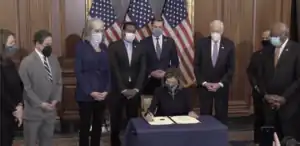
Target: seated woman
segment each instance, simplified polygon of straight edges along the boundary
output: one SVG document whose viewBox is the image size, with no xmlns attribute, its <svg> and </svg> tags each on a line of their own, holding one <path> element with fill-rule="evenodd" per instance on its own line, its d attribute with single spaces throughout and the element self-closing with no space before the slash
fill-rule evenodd
<svg viewBox="0 0 300 146">
<path fill-rule="evenodd" d="M 180 76 L 181 78 L 180 71 L 176 68 L 171 68 L 166 71 L 164 81 L 165 79 L 164 86 L 160 87 L 159 87 L 155 90 L 153 98 L 150 106 L 145 116 L 146 120 L 150 121 L 152 120 L 154 116 L 171 116 L 184 115 L 188 115 L 195 118 L 198 118 L 198 115 L 193 111 L 192 110 L 191 102 L 190 100 L 191 96 L 188 90 L 189 89 L 183 88 L 180 84 Z"/>
</svg>

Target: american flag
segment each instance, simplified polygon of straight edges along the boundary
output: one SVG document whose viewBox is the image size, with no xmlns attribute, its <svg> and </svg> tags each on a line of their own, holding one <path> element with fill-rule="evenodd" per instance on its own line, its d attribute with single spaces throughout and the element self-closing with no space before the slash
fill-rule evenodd
<svg viewBox="0 0 300 146">
<path fill-rule="evenodd" d="M 121 30 L 120 26 L 117 22 L 117 17 L 114 10 L 112 6 L 111 0 L 94 0 L 92 3 L 92 5 L 89 13 L 91 18 L 98 18 L 102 20 L 105 24 L 105 34 L 106 38 L 105 42 L 108 46 L 109 42 L 110 42 L 118 40 L 121 38 Z"/>
<path fill-rule="evenodd" d="M 129 6 L 128 11 L 126 18 L 126 21 L 131 21 L 135 23 L 136 23 L 138 30 L 136 33 L 136 37 L 139 41 L 140 40 L 150 35 L 151 35 L 150 24 L 151 21 L 154 17 L 154 15 L 151 7 L 148 0 L 132 0 Z"/>
<path fill-rule="evenodd" d="M 165 22 L 165 27 L 164 34 L 173 38 L 176 44 L 177 48 L 177 50 L 180 62 L 180 69 L 184 77 L 187 86 L 192 84 L 195 82 L 195 78 L 193 72 L 193 62 L 194 56 L 193 43 L 193 33 L 191 24 L 188 18 L 188 14 L 185 3 L 185 0 L 166 0 L 163 10 L 163 18 Z"/>
</svg>

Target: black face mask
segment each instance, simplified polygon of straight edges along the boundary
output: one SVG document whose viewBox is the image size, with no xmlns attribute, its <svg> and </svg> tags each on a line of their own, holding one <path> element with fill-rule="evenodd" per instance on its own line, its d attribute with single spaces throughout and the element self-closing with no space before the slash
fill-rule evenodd
<svg viewBox="0 0 300 146">
<path fill-rule="evenodd" d="M 270 46 L 271 45 L 270 40 L 262 40 L 261 43 L 263 47 Z"/>
<path fill-rule="evenodd" d="M 42 49 L 42 53 L 45 57 L 49 57 L 51 55 L 52 51 L 52 47 L 50 46 L 45 46 L 43 50 Z"/>
</svg>

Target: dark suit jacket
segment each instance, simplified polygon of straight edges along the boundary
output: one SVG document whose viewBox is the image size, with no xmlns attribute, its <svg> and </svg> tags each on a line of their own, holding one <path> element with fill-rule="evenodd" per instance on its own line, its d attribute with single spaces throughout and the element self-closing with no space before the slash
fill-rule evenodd
<svg viewBox="0 0 300 146">
<path fill-rule="evenodd" d="M 118 92 L 120 92 L 126 89 L 132 89 L 129 84 L 133 84 L 135 86 L 132 88 L 137 88 L 138 90 L 142 90 L 145 74 L 146 76 L 146 58 L 144 52 L 144 50 L 137 41 L 134 41 L 132 47 L 133 51 L 132 52 L 132 56 L 131 65 L 129 65 L 129 60 L 126 49 L 125 45 L 124 40 L 121 40 L 114 42 L 110 45 L 108 51 L 109 49 L 111 67 L 112 77 L 112 90 Z M 129 83 L 129 76 L 131 79 L 131 83 Z"/>
<path fill-rule="evenodd" d="M 79 101 L 94 101 L 94 99 L 89 95 L 93 92 L 105 92 L 103 91 L 109 92 L 110 88 L 110 71 L 108 54 L 107 52 L 107 48 L 105 44 L 100 44 L 101 52 L 96 52 L 93 47 L 92 47 L 88 41 L 81 41 L 77 44 L 76 48 L 75 67 L 75 72 L 77 81 L 76 94 L 76 100 Z"/>
<path fill-rule="evenodd" d="M 264 48 L 262 52 L 263 57 L 262 72 L 262 81 L 259 86 L 263 93 L 268 94 L 274 94 L 279 95 L 284 97 L 287 101 L 285 105 L 281 107 L 279 111 L 281 116 L 288 118 L 296 111 L 299 105 L 300 101 L 300 61 L 300 45 L 297 43 L 292 41 L 288 41 L 284 49 L 281 54 L 276 67 L 274 67 L 274 55 L 275 47 L 270 47 Z"/>
<path fill-rule="evenodd" d="M 13 119 L 12 112 L 16 110 L 15 109 L 18 103 L 22 103 L 23 101 L 23 85 L 15 65 L 11 60 L 5 61 L 5 63 L 0 59 L 0 84 L 1 82 L 0 89 L 0 96 L 1 100 L 0 105 L 1 115 L 2 120 Z"/>
<path fill-rule="evenodd" d="M 214 68 L 212 63 L 211 56 L 211 38 L 209 37 L 199 39 L 196 45 L 195 55 L 194 62 L 194 71 L 196 78 L 198 86 L 201 86 L 203 82 L 213 82 L 215 83 L 220 82 L 224 84 L 224 86 L 228 85 L 232 80 L 232 77 L 234 72 L 235 60 L 234 62 L 235 56 L 235 47 L 234 43 L 230 40 L 224 37 L 221 38 L 221 39 L 218 58 L 215 66 Z"/>
<path fill-rule="evenodd" d="M 259 93 L 260 89 L 259 91 L 258 85 L 261 80 L 261 74 L 262 76 L 261 69 L 262 59 L 262 54 L 261 50 L 254 52 L 251 57 L 250 62 L 247 68 L 247 72 L 249 83 L 250 81 L 251 86 L 255 92 Z"/>
<path fill-rule="evenodd" d="M 177 54 L 176 45 L 173 39 L 169 37 L 163 36 L 162 45 L 162 53 L 160 59 L 158 59 L 156 53 L 155 48 L 155 44 L 153 44 L 153 40 L 152 36 L 150 36 L 141 41 L 143 48 L 146 52 L 147 60 L 147 76 L 153 71 L 158 69 L 163 70 L 165 71 L 167 68 L 174 67 L 178 67 L 179 63 L 178 55 Z"/>
</svg>

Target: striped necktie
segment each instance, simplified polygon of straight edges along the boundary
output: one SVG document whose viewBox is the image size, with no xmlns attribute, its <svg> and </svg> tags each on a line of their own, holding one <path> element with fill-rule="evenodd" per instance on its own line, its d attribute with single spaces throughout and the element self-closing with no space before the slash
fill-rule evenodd
<svg viewBox="0 0 300 146">
<path fill-rule="evenodd" d="M 47 73 L 48 78 L 52 83 L 53 79 L 52 74 L 48 63 L 47 60 L 47 59 L 44 55 L 44 60 L 43 61 L 44 67 Z"/>
</svg>

